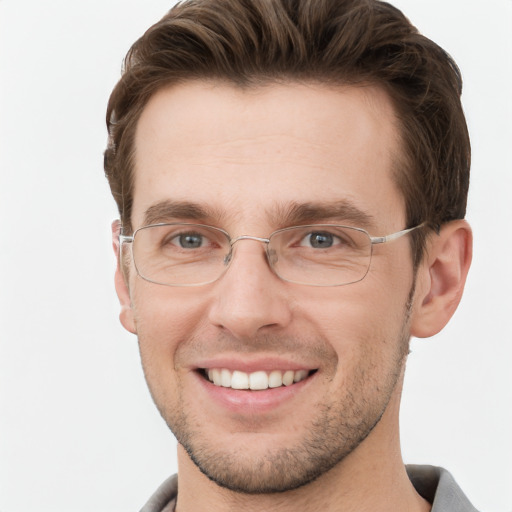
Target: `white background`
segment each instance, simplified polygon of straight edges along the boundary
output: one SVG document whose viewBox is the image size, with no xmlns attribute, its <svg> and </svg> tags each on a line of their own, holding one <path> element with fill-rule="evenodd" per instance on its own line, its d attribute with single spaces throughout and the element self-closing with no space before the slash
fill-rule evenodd
<svg viewBox="0 0 512 512">
<path fill-rule="evenodd" d="M 136 511 L 163 478 L 176 470 L 175 442 L 151 402 L 141 373 L 135 338 L 123 331 L 117 319 L 118 308 L 113 286 L 114 261 L 110 247 L 110 221 L 117 216 L 102 169 L 102 153 L 106 140 L 104 113 L 109 93 L 119 76 L 121 61 L 130 44 L 173 3 L 161 0 L 0 0 L 0 512 Z M 436 338 L 414 341 L 408 369 L 402 416 L 403 451 L 407 462 L 439 464 L 450 469 L 477 508 L 490 512 L 512 512 L 512 247 L 511 236 L 512 214 L 512 98 L 512 0 L 468 0 L 444 1 L 401 0 L 396 3 L 423 32 L 447 49 L 461 66 L 465 81 L 464 102 L 473 142 L 473 171 L 468 216 L 475 233 L 474 263 L 464 298 L 451 324 Z"/>
</svg>

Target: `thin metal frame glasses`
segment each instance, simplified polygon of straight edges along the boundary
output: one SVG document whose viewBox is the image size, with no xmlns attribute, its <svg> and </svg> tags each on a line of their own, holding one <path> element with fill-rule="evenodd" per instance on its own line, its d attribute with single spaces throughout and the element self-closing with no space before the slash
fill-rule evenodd
<svg viewBox="0 0 512 512">
<path fill-rule="evenodd" d="M 233 258 L 235 243 L 244 240 L 251 240 L 265 244 L 267 261 L 274 274 L 283 280 L 291 283 L 314 286 L 341 286 L 361 281 L 367 274 L 370 268 L 374 245 L 386 243 L 397 239 L 425 225 L 425 223 L 384 236 L 372 236 L 364 229 L 349 226 L 330 224 L 317 224 L 288 227 L 275 231 L 266 238 L 244 235 L 233 238 L 223 229 L 207 225 L 190 223 L 161 223 L 139 227 L 131 236 L 119 235 L 121 247 L 131 244 L 134 265 L 139 276 L 149 282 L 169 286 L 199 286 L 212 283 L 219 279 L 228 268 Z"/>
</svg>

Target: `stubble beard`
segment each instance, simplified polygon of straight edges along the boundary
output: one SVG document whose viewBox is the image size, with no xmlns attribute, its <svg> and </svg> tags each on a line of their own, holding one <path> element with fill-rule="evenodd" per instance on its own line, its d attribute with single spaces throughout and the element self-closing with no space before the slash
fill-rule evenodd
<svg viewBox="0 0 512 512">
<path fill-rule="evenodd" d="M 409 349 L 409 320 L 412 306 L 413 286 L 405 307 L 404 321 L 397 339 L 381 341 L 384 343 L 394 343 L 396 350 L 388 373 L 384 379 L 376 379 L 372 372 L 372 367 L 358 368 L 341 400 L 316 404 L 316 416 L 307 429 L 301 441 L 294 446 L 277 449 L 262 450 L 258 456 L 250 455 L 243 449 L 231 450 L 227 446 L 221 449 L 200 432 L 208 427 L 206 418 L 195 418 L 188 414 L 183 398 L 175 411 L 166 411 L 159 407 L 161 413 L 167 424 L 198 469 L 212 481 L 224 488 L 243 494 L 261 494 L 280 493 L 296 489 L 312 482 L 340 463 L 364 441 L 380 421 L 398 385 Z"/>
</svg>

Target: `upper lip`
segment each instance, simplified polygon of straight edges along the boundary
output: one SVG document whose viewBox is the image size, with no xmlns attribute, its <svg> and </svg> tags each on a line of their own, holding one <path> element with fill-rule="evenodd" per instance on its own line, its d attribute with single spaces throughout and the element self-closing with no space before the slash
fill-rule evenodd
<svg viewBox="0 0 512 512">
<path fill-rule="evenodd" d="M 290 370 L 296 371 L 301 370 L 307 370 L 309 371 L 317 369 L 319 367 L 308 363 L 294 361 L 288 358 L 267 356 L 268 357 L 246 358 L 222 356 L 201 360 L 192 366 L 193 369 L 205 369 L 224 368 L 233 371 L 237 370 L 249 373 L 260 371 L 265 371 L 269 372 L 275 370 L 281 370 L 285 371 Z"/>
</svg>

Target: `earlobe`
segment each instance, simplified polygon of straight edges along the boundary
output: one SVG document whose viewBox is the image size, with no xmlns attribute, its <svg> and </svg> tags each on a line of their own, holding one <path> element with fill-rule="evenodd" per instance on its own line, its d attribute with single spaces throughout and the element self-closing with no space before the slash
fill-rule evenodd
<svg viewBox="0 0 512 512">
<path fill-rule="evenodd" d="M 411 335 L 419 338 L 430 337 L 442 330 L 454 313 L 461 299 L 472 258 L 472 233 L 469 224 L 463 220 L 457 220 L 444 225 L 438 235 L 433 235 L 427 245 L 427 252 L 418 270 L 413 316 L 411 322 Z"/>
<path fill-rule="evenodd" d="M 123 265 L 121 259 L 121 254 L 119 236 L 121 228 L 121 224 L 119 220 L 117 220 L 112 223 L 112 244 L 115 256 L 116 256 L 115 285 L 116 292 L 119 300 L 121 308 L 119 317 L 121 323 L 125 329 L 134 334 L 136 334 L 136 329 L 128 284 L 123 271 Z"/>
</svg>

